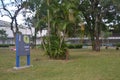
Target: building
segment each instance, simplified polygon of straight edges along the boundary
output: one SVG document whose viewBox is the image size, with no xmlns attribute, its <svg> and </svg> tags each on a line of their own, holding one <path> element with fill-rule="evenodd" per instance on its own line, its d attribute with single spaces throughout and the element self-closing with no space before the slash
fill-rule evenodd
<svg viewBox="0 0 120 80">
<path fill-rule="evenodd" d="M 10 28 L 10 22 L 8 22 L 0 20 L 0 30 L 3 30 L 1 29 L 5 30 L 8 35 L 7 40 L 4 41 L 4 44 L 15 44 L 15 42 L 13 34 L 11 29 Z M 35 33 L 34 32 L 34 28 L 32 28 L 32 32 L 31 31 L 30 29 L 24 27 L 20 27 L 19 25 L 19 30 L 22 34 L 29 35 L 35 35 L 31 33 Z M 38 32 L 37 37 L 36 43 L 39 44 L 41 44 L 41 39 L 39 38 L 45 35 L 46 35 L 47 31 L 45 30 L 43 30 L 41 35 L 40 36 L 40 32 Z M 3 44 L 2 40 L 0 38 L 0 44 Z"/>
<path fill-rule="evenodd" d="M 10 28 L 10 22 L 8 22 L 0 20 L 0 30 L 3 29 L 5 30 L 8 35 L 8 37 L 6 41 L 5 40 L 5 44 L 15 44 L 15 40 L 14 39 L 13 34 Z M 107 38 L 100 38 L 101 44 L 102 45 L 104 45 L 109 43 L 113 44 L 120 43 L 120 34 L 116 34 L 118 35 L 114 34 L 109 37 Z M 21 27 L 20 26 L 19 31 L 23 33 L 21 34 L 33 35 L 35 34 L 33 34 L 31 34 L 33 33 L 34 33 L 34 28 L 32 28 L 32 32 L 32 33 L 30 29 Z M 80 44 L 81 40 L 80 38 L 68 38 L 66 39 L 67 43 L 76 44 Z M 36 44 L 41 44 L 41 37 L 45 35 L 46 35 L 47 31 L 48 30 L 43 30 L 41 36 L 39 31 L 38 33 L 37 36 Z M 84 44 L 91 45 L 91 41 L 90 38 L 84 38 L 83 41 Z M 3 44 L 2 40 L 0 38 L 0 44 Z"/>
</svg>

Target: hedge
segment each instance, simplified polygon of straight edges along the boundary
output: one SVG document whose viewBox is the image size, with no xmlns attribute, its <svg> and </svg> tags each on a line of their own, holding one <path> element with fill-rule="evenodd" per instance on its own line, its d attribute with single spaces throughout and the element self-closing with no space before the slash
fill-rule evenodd
<svg viewBox="0 0 120 80">
<path fill-rule="evenodd" d="M 83 45 L 81 44 L 67 44 L 67 47 L 70 49 L 79 49 L 83 47 Z"/>
<path fill-rule="evenodd" d="M 120 43 L 118 43 L 117 42 L 116 47 L 120 47 Z"/>
<path fill-rule="evenodd" d="M 4 47 L 15 46 L 15 44 L 0 44 L 0 47 Z"/>
<path fill-rule="evenodd" d="M 0 47 L 9 47 L 9 44 L 0 44 Z"/>
</svg>

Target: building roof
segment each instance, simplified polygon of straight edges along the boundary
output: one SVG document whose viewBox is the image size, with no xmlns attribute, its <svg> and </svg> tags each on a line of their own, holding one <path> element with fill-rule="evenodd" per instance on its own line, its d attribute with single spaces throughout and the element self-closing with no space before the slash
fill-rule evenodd
<svg viewBox="0 0 120 80">
<path fill-rule="evenodd" d="M 1 29 L 5 30 L 8 35 L 9 38 L 12 38 L 13 36 L 12 30 L 10 28 L 10 22 L 0 20 L 0 31 Z M 33 35 L 34 31 L 35 31 L 33 27 L 32 29 L 32 33 L 31 34 L 31 30 L 27 28 L 23 28 L 23 26 L 19 25 L 19 31 L 23 33 L 21 34 Z M 47 31 L 48 30 L 43 30 L 41 35 L 40 36 L 40 32 L 38 32 L 37 37 L 40 37 L 46 35 Z"/>
<path fill-rule="evenodd" d="M 0 20 L 0 27 L 10 26 L 10 22 Z"/>
</svg>

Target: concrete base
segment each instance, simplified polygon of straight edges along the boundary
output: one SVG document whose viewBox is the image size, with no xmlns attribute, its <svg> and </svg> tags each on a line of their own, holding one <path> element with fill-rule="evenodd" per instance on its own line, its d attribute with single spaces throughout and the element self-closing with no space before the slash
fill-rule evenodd
<svg viewBox="0 0 120 80">
<path fill-rule="evenodd" d="M 26 65 L 28 66 L 17 67 L 13 67 L 13 69 L 18 70 L 31 67 L 34 65 L 28 65 L 30 66 Z"/>
</svg>

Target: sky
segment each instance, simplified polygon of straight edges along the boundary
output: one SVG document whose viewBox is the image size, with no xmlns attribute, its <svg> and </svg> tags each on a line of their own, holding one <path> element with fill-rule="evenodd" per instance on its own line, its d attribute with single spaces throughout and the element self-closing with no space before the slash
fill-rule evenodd
<svg viewBox="0 0 120 80">
<path fill-rule="evenodd" d="M 24 23 L 23 19 L 25 18 L 23 16 L 20 12 L 18 16 L 17 15 L 17 20 L 18 24 L 23 24 Z M 11 22 L 11 19 L 7 16 L 1 16 L 1 13 L 0 16 L 0 20 Z M 13 6 L 9 5 L 7 8 L 12 14 L 12 10 L 14 15 L 14 12 L 17 8 Z M 1 11 L 3 15 L 5 12 L 5 11 L 1 9 L 2 7 L 1 0 L 0 2 L 0 9 L 3 11 Z M 4 3 L 7 4 L 11 1 L 15 1 L 13 0 L 4 0 Z M 18 0 L 18 1 L 19 1 L 20 0 Z"/>
<path fill-rule="evenodd" d="M 17 20 L 18 24 L 23 24 L 24 23 L 23 19 L 25 18 L 21 15 L 18 15 Z M 0 20 L 7 21 L 7 22 L 11 22 L 11 19 L 9 17 L 5 16 L 1 17 L 0 15 Z"/>
</svg>

